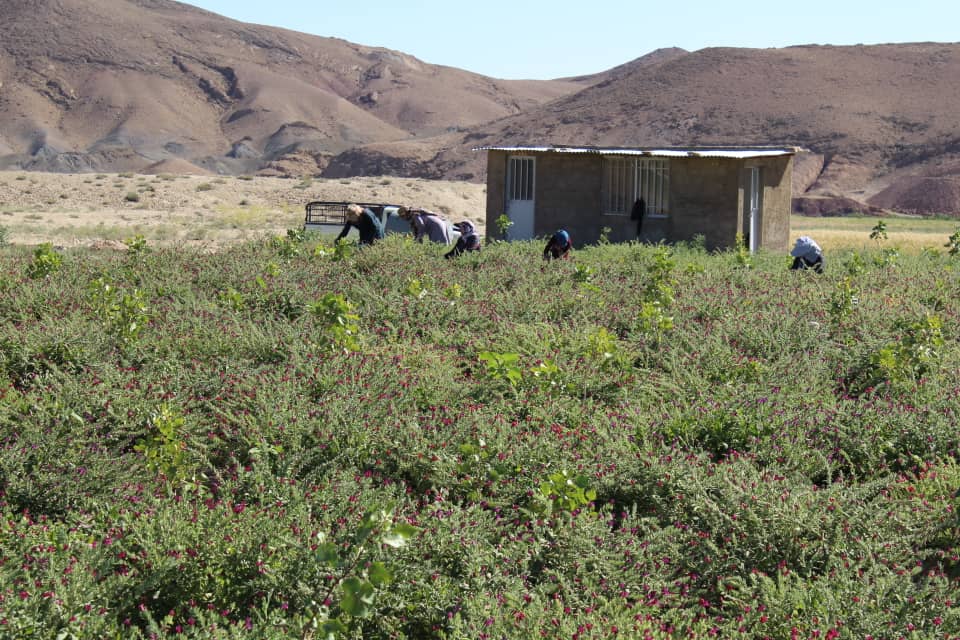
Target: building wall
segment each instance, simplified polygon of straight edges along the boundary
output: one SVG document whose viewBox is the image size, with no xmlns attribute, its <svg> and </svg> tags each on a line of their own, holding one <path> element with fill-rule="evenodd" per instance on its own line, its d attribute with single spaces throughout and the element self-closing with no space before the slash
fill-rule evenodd
<svg viewBox="0 0 960 640">
<path fill-rule="evenodd" d="M 536 167 L 536 210 L 534 228 L 536 237 L 547 236 L 562 227 L 568 230 L 574 243 L 579 246 L 597 241 L 602 225 L 599 220 L 601 175 L 602 167 L 599 156 L 547 153 L 537 154 Z"/>
<path fill-rule="evenodd" d="M 791 155 L 769 158 L 734 159 L 730 158 L 673 158 L 670 163 L 670 216 L 666 218 L 644 218 L 640 238 L 646 241 L 689 241 L 702 234 L 709 249 L 733 246 L 737 233 L 744 230 L 743 202 L 744 198 L 743 174 L 745 166 L 759 166 L 761 170 L 763 212 L 760 243 L 763 248 L 782 251 L 788 246 L 791 203 Z M 637 239 L 637 223 L 627 215 L 602 215 L 603 157 L 598 153 L 569 154 L 541 152 L 528 154 L 536 158 L 534 234 L 539 237 L 548 235 L 561 226 L 568 229 L 576 245 L 596 243 L 605 227 L 609 229 L 607 236 L 612 243 Z M 505 210 L 505 183 L 508 152 L 488 150 L 487 213 L 487 234 L 495 238 L 497 231 L 496 220 Z"/>
<path fill-rule="evenodd" d="M 599 212 L 601 208 L 602 158 L 594 154 L 525 153 L 519 155 L 535 156 L 535 175 L 534 194 L 535 202 L 534 233 L 535 237 L 546 237 L 561 227 L 566 228 L 577 246 L 597 242 L 604 225 L 611 228 L 610 241 L 625 241 L 635 238 L 635 224 L 626 216 L 602 216 Z M 510 154 L 502 151 L 488 151 L 486 228 L 488 237 L 498 237 L 496 221 L 505 211 L 506 170 Z"/>
<path fill-rule="evenodd" d="M 764 212 L 761 231 L 761 246 L 765 249 L 775 251 L 786 251 L 790 245 L 790 216 L 792 209 L 792 178 L 793 156 L 753 159 L 750 163 L 761 168 L 761 178 L 763 186 L 763 202 Z"/>
<path fill-rule="evenodd" d="M 486 235 L 491 238 L 497 238 L 497 230 L 496 221 L 499 216 L 504 213 L 505 207 L 506 167 L 507 153 L 500 151 L 488 151 L 487 164 L 487 181 L 486 212 L 485 219 Z"/>
<path fill-rule="evenodd" d="M 668 239 L 673 242 L 693 240 L 697 236 L 703 236 L 709 249 L 719 248 L 732 245 L 737 231 L 741 165 L 739 160 L 723 158 L 677 158 L 670 161 L 670 216 L 668 220 Z"/>
<path fill-rule="evenodd" d="M 708 249 L 732 247 L 739 232 L 747 235 L 749 229 L 748 213 L 745 209 L 746 194 L 745 171 L 748 167 L 760 167 L 761 193 L 761 225 L 759 247 L 776 251 L 787 249 L 789 243 L 792 188 L 791 181 L 793 156 L 777 156 L 744 159 L 714 158 L 684 158 L 671 161 L 671 183 L 672 213 L 668 235 L 671 241 L 691 240 L 698 235 L 704 235 Z"/>
</svg>

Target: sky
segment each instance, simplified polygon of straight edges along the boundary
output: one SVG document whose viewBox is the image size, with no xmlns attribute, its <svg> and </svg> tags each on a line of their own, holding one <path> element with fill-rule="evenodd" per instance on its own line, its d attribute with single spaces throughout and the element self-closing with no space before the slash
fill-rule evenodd
<svg viewBox="0 0 960 640">
<path fill-rule="evenodd" d="M 810 44 L 844 45 L 919 42 L 957 42 L 960 4 L 954 0 L 914 0 L 906 3 L 889 0 L 806 0 L 802 2 L 691 0 L 478 0 L 467 2 L 429 0 L 190 0 L 186 3 L 241 21 L 286 28 L 320 36 L 341 38 L 356 44 L 394 49 L 431 64 L 447 65 L 501 79 L 550 79 L 602 72 L 661 48 L 676 47 L 692 51 L 708 47 L 774 48 Z"/>
</svg>

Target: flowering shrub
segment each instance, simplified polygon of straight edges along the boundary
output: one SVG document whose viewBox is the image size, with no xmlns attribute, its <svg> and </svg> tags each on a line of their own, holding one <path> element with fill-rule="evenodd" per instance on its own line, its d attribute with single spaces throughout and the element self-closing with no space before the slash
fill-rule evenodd
<svg viewBox="0 0 960 640">
<path fill-rule="evenodd" d="M 960 393 L 960 274 L 949 254 L 898 255 L 894 270 L 884 247 L 829 258 L 839 269 L 816 278 L 796 278 L 776 254 L 707 253 L 699 247 L 606 244 L 578 249 L 576 260 L 540 268 L 540 242 L 493 243 L 478 255 L 442 261 L 437 247 L 392 237 L 362 250 L 310 235 L 288 236 L 211 252 L 130 245 L 128 253 L 72 252 L 49 279 L 22 268 L 30 254 L 9 245 L 0 251 L 0 637 L 261 638 L 957 638 L 960 634 L 960 472 L 957 398 Z"/>
</svg>

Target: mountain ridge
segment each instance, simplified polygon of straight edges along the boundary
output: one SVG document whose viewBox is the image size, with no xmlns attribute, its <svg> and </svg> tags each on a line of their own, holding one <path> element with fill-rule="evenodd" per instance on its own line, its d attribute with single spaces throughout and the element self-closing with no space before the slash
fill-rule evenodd
<svg viewBox="0 0 960 640">
<path fill-rule="evenodd" d="M 494 119 L 578 88 L 577 83 L 564 81 L 501 81 L 449 67 L 428 65 L 404 53 L 271 27 L 244 24 L 171 0 L 45 0 L 32 4 L 16 0 L 2 0 L 0 12 L 13 18 L 0 26 L 0 148 L 6 152 L 2 165 L 36 169 L 134 170 L 146 163 L 181 157 L 224 174 L 256 170 L 280 157 L 263 151 L 283 127 L 306 122 L 313 132 L 294 143 L 295 150 L 313 158 L 318 172 L 329 157 L 363 143 L 428 136 Z M 242 141 L 254 152 L 243 159 L 227 156 Z M 428 100 L 440 85 L 449 99 L 441 104 Z"/>
<path fill-rule="evenodd" d="M 774 49 L 713 47 L 691 52 L 676 48 L 660 49 L 597 74 L 547 80 L 501 80 L 442 65 L 431 65 L 403 52 L 237 21 L 173 0 L 0 0 L 0 91 L 0 167 L 44 171 L 155 171 L 172 163 L 210 173 L 345 177 L 377 174 L 470 181 L 483 181 L 486 157 L 474 147 L 503 144 L 630 146 L 791 144 L 811 150 L 797 158 L 794 185 L 797 210 L 818 214 L 889 211 L 960 214 L 960 120 L 953 106 L 960 101 L 960 44 L 924 43 L 849 46 L 803 45 Z"/>
</svg>

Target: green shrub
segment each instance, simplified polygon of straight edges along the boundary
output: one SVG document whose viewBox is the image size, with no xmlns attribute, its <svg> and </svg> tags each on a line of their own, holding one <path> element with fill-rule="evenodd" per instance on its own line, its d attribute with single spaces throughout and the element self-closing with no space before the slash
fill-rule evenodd
<svg viewBox="0 0 960 640">
<path fill-rule="evenodd" d="M 61 267 L 63 258 L 61 254 L 53 249 L 52 243 L 43 243 L 34 250 L 33 258 L 30 264 L 27 268 L 27 276 L 33 279 L 44 278 L 58 271 Z"/>
<path fill-rule="evenodd" d="M 757 252 L 746 270 L 730 252 L 710 254 L 697 247 L 608 244 L 579 248 L 576 259 L 540 269 L 540 242 L 498 242 L 458 261 L 440 260 L 437 247 L 392 236 L 363 249 L 292 229 L 288 234 L 218 249 L 166 248 L 130 238 L 127 253 L 74 249 L 62 260 L 52 247 L 0 250 L 0 603 L 0 635 L 15 637 L 449 638 L 636 637 L 954 637 L 960 627 L 956 601 L 960 437 L 955 426 L 960 357 L 955 320 L 960 314 L 955 264 L 949 259 L 903 253 L 894 268 L 881 268 L 883 246 L 862 251 L 862 269 L 797 279 L 778 254 Z"/>
</svg>

